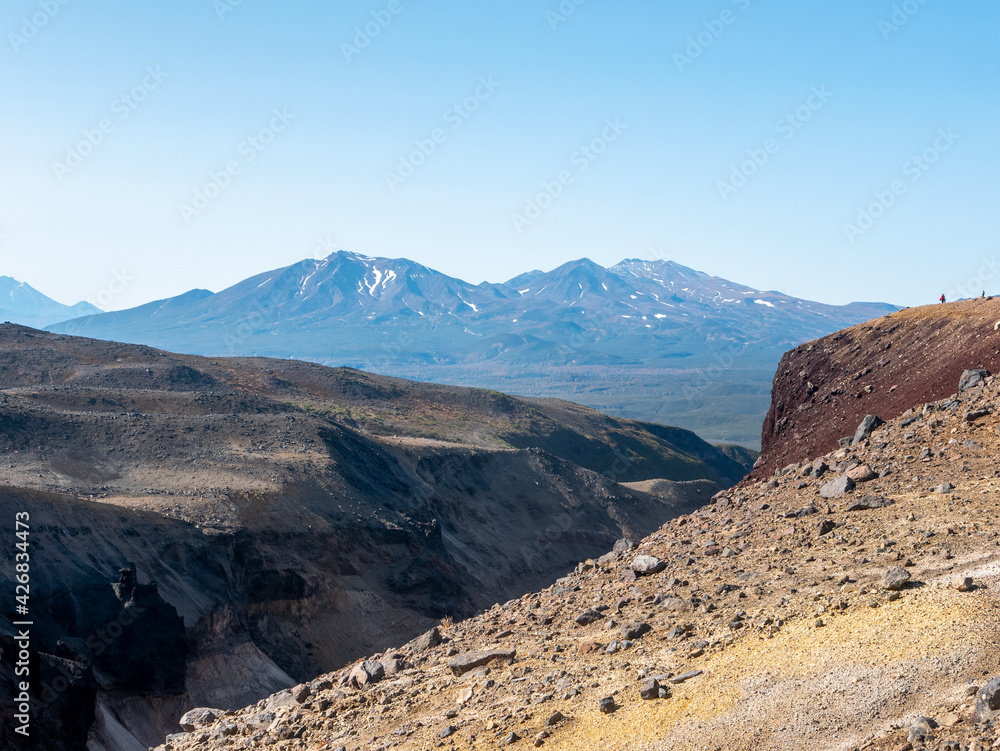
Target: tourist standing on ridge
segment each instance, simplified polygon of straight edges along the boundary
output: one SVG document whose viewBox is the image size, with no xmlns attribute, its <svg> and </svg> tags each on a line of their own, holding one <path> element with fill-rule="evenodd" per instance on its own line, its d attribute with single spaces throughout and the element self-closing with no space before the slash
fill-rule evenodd
<svg viewBox="0 0 1000 751">
<path fill-rule="evenodd" d="M 940 303 L 944 304 L 946 300 L 944 295 L 943 293 L 940 297 Z"/>
</svg>

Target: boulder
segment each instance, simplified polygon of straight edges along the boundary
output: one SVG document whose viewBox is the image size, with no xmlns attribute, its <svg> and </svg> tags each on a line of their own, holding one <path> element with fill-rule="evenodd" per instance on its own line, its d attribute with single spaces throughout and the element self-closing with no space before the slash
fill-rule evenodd
<svg viewBox="0 0 1000 751">
<path fill-rule="evenodd" d="M 502 661 L 512 665 L 516 658 L 516 649 L 503 649 L 499 650 L 488 650 L 469 652 L 458 655 L 447 664 L 454 676 L 460 676 L 467 672 L 486 665 L 494 661 Z"/>
<path fill-rule="evenodd" d="M 820 496 L 826 499 L 833 499 L 841 497 L 854 489 L 855 485 L 854 481 L 848 475 L 842 475 L 824 484 L 820 489 Z"/>
<path fill-rule="evenodd" d="M 817 528 L 817 535 L 822 537 L 832 531 L 836 528 L 836 523 L 830 519 L 824 519 L 819 524 Z"/>
<path fill-rule="evenodd" d="M 873 510 L 883 508 L 893 504 L 892 500 L 874 496 L 865 496 L 849 504 L 846 508 L 847 511 Z"/>
<path fill-rule="evenodd" d="M 878 474 L 868 465 L 861 465 L 851 469 L 846 472 L 846 474 L 850 479 L 856 483 L 862 483 L 871 481 L 878 478 Z"/>
<path fill-rule="evenodd" d="M 968 576 L 956 575 L 949 580 L 949 586 L 959 592 L 966 592 L 974 590 L 974 581 L 972 577 Z"/>
<path fill-rule="evenodd" d="M 348 681 L 354 688 L 362 688 L 379 682 L 385 678 L 385 673 L 384 666 L 378 660 L 365 660 L 354 667 L 349 676 Z"/>
<path fill-rule="evenodd" d="M 386 675 L 392 676 L 397 674 L 408 668 L 403 655 L 396 652 L 388 654 L 380 660 Z"/>
<path fill-rule="evenodd" d="M 897 591 L 902 589 L 911 579 L 911 574 L 904 568 L 896 566 L 889 569 L 884 573 L 881 584 L 882 588 L 888 591 Z"/>
<path fill-rule="evenodd" d="M 981 369 L 967 369 L 961 375 L 958 387 L 958 394 L 975 387 L 983 383 L 990 374 L 987 370 Z"/>
<path fill-rule="evenodd" d="M 613 552 L 620 554 L 626 553 L 636 548 L 637 544 L 632 540 L 628 538 L 624 538 L 615 542 L 613 548 Z"/>
<path fill-rule="evenodd" d="M 916 718 L 910 726 L 907 739 L 911 742 L 917 741 L 931 734 L 933 728 L 938 725 L 933 719 L 921 716 Z"/>
<path fill-rule="evenodd" d="M 649 575 L 659 573 L 665 569 L 668 564 L 655 557 L 647 555 L 639 555 L 631 563 L 630 567 L 636 574 Z"/>
<path fill-rule="evenodd" d="M 876 415 L 867 415 L 859 425 L 851 441 L 852 446 L 857 445 L 870 437 L 874 430 L 884 424 L 884 421 Z"/>
<path fill-rule="evenodd" d="M 574 619 L 577 624 L 581 626 L 587 626 L 605 617 L 601 612 L 595 609 L 588 609 L 579 615 Z"/>
<path fill-rule="evenodd" d="M 637 622 L 624 623 L 621 627 L 621 631 L 625 640 L 631 641 L 640 638 L 652 630 L 649 624 Z"/>
<path fill-rule="evenodd" d="M 179 724 L 182 729 L 187 732 L 193 732 L 202 727 L 210 725 L 225 714 L 225 710 L 201 707 L 190 710 L 183 715 L 179 720 Z"/>
<path fill-rule="evenodd" d="M 1000 677 L 996 677 L 992 679 L 979 690 L 978 695 L 976 709 L 977 714 L 980 720 L 984 721 L 995 718 L 1000 712 Z"/>
<path fill-rule="evenodd" d="M 410 642 L 410 644 L 414 652 L 423 652 L 440 645 L 442 641 L 438 627 L 434 627 L 420 636 Z"/>
<path fill-rule="evenodd" d="M 644 700 L 654 700 L 659 698 L 660 685 L 658 681 L 654 678 L 644 680 L 640 687 L 640 697 Z"/>
</svg>

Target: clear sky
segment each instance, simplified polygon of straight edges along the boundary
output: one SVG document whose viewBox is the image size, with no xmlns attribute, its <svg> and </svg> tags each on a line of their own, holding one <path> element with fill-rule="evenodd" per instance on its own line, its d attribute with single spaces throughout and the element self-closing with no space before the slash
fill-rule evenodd
<svg viewBox="0 0 1000 751">
<path fill-rule="evenodd" d="M 28 282 L 63 303 L 89 298 L 115 310 L 198 287 L 218 290 L 255 273 L 342 248 L 370 255 L 405 256 L 471 282 L 496 281 L 584 256 L 606 265 L 628 257 L 669 259 L 737 282 L 832 303 L 874 299 L 912 306 L 981 286 L 1000 293 L 997 235 L 1000 105 L 1000 5 L 994 0 L 894 0 L 665 2 L 650 0 L 358 0 L 279 2 L 260 0 L 7 0 L 0 8 L 0 272 Z"/>
</svg>

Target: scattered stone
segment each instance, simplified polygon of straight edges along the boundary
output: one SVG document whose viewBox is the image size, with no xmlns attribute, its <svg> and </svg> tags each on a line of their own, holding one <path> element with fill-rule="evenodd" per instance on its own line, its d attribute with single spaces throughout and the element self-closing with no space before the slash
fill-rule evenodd
<svg viewBox="0 0 1000 751">
<path fill-rule="evenodd" d="M 855 483 L 862 483 L 871 481 L 878 479 L 878 475 L 869 465 L 861 465 L 851 469 L 846 472 L 846 475 L 852 479 Z"/>
<path fill-rule="evenodd" d="M 958 387 L 958 394 L 982 384 L 989 375 L 989 371 L 982 369 L 967 369 L 961 375 Z"/>
<path fill-rule="evenodd" d="M 817 528 L 817 534 L 821 537 L 836 529 L 836 523 L 830 519 L 824 519 L 819 524 Z"/>
<path fill-rule="evenodd" d="M 615 542 L 613 548 L 613 552 L 617 553 L 620 555 L 624 554 L 636 548 L 638 544 L 629 538 L 624 538 Z"/>
<path fill-rule="evenodd" d="M 443 739 L 447 738 L 454 734 L 457 730 L 456 726 L 450 725 L 440 731 L 439 737 Z"/>
<path fill-rule="evenodd" d="M 600 712 L 606 714 L 612 714 L 617 708 L 614 698 L 611 695 L 600 699 L 598 704 Z"/>
<path fill-rule="evenodd" d="M 974 589 L 973 577 L 957 575 L 949 579 L 949 586 L 954 589 L 960 592 L 967 592 Z"/>
<path fill-rule="evenodd" d="M 504 742 L 505 745 L 512 745 L 516 743 L 520 740 L 520 736 L 515 732 L 512 731 L 505 739 Z"/>
<path fill-rule="evenodd" d="M 820 496 L 826 499 L 833 499 L 841 497 L 854 489 L 855 485 L 854 481 L 848 475 L 842 475 L 826 483 L 820 489 Z"/>
<path fill-rule="evenodd" d="M 1000 712 L 1000 677 L 994 677 L 979 690 L 976 708 L 976 713 L 980 720 L 984 721 L 994 719 Z"/>
<path fill-rule="evenodd" d="M 493 661 L 502 661 L 512 664 L 516 658 L 516 649 L 505 649 L 503 650 L 495 650 L 475 651 L 461 654 L 457 656 L 447 664 L 454 676 L 460 676 L 465 673 L 488 664 Z"/>
<path fill-rule="evenodd" d="M 474 697 L 474 691 L 472 687 L 467 687 L 459 690 L 456 697 L 456 702 L 460 705 L 464 705 Z"/>
<path fill-rule="evenodd" d="M 851 441 L 851 445 L 855 446 L 859 444 L 870 437 L 874 430 L 884 424 L 884 421 L 876 415 L 867 415 L 858 427 Z"/>
<path fill-rule="evenodd" d="M 545 723 L 547 727 L 552 727 L 565 720 L 565 716 L 558 710 L 551 715 L 547 719 Z"/>
<path fill-rule="evenodd" d="M 884 508 L 893 504 L 893 500 L 875 496 L 865 496 L 851 503 L 846 507 L 846 511 L 874 510 Z"/>
<path fill-rule="evenodd" d="M 577 624 L 581 626 L 587 626 L 605 617 L 601 612 L 595 609 L 590 609 L 580 614 L 574 619 Z"/>
<path fill-rule="evenodd" d="M 655 557 L 647 555 L 640 555 L 633 560 L 630 566 L 631 570 L 638 574 L 645 575 L 655 574 L 661 572 L 666 568 L 667 564 L 659 559 Z"/>
<path fill-rule="evenodd" d="M 441 635 L 438 628 L 434 627 L 409 643 L 414 652 L 422 652 L 434 648 L 442 643 Z"/>
<path fill-rule="evenodd" d="M 291 689 L 291 694 L 294 700 L 300 704 L 304 703 L 311 695 L 311 687 L 307 684 L 299 684 Z"/>
<path fill-rule="evenodd" d="M 904 568 L 896 566 L 889 569 L 884 573 L 881 584 L 882 588 L 888 591 L 897 591 L 902 589 L 911 579 L 911 574 Z"/>
<path fill-rule="evenodd" d="M 585 655 L 598 652 L 603 649 L 605 645 L 592 641 L 581 643 L 579 650 L 581 654 Z"/>
<path fill-rule="evenodd" d="M 621 625 L 621 631 L 625 640 L 630 641 L 640 638 L 652 630 L 649 624 L 637 622 L 632 622 Z"/>
<path fill-rule="evenodd" d="M 908 739 L 911 742 L 919 740 L 930 734 L 937 723 L 932 719 L 922 716 L 915 719 L 909 728 Z"/>
<path fill-rule="evenodd" d="M 963 420 L 970 423 L 987 416 L 991 414 L 991 410 L 988 408 L 971 410 L 964 415 Z"/>
<path fill-rule="evenodd" d="M 940 494 L 946 494 L 951 493 L 955 486 L 949 482 L 945 482 L 933 488 L 933 492 Z"/>
<path fill-rule="evenodd" d="M 201 707 L 190 710 L 183 715 L 179 720 L 179 724 L 182 729 L 187 732 L 193 732 L 199 728 L 214 723 L 217 719 L 225 714 L 225 710 Z"/>
<path fill-rule="evenodd" d="M 640 697 L 644 700 L 654 700 L 660 698 L 660 684 L 656 679 L 652 678 L 643 681 L 640 687 Z"/>
<path fill-rule="evenodd" d="M 383 666 L 379 661 L 373 660 L 365 660 L 358 664 L 351 672 L 348 680 L 349 684 L 356 688 L 363 688 L 367 686 L 375 684 L 384 679 L 385 675 L 385 671 Z"/>
<path fill-rule="evenodd" d="M 402 654 L 396 653 L 390 653 L 380 660 L 387 676 L 393 676 L 405 670 L 407 666 Z"/>
<path fill-rule="evenodd" d="M 696 670 L 681 674 L 681 675 L 674 676 L 668 679 L 671 684 L 679 684 L 698 676 L 704 672 L 700 670 Z"/>
</svg>

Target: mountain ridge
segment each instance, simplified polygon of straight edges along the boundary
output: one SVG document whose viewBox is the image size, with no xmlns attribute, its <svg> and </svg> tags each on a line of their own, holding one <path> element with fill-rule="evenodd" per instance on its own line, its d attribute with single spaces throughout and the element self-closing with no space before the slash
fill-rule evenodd
<svg viewBox="0 0 1000 751">
<path fill-rule="evenodd" d="M 191 293 L 128 310 L 82 318 L 47 327 L 53 331 L 137 343 L 206 355 L 262 355 L 350 366 L 402 377 L 570 399 L 612 414 L 690 428 L 714 441 L 756 444 L 767 403 L 768 384 L 781 354 L 789 347 L 897 309 L 881 302 L 831 306 L 749 288 L 671 262 L 628 259 L 607 269 L 586 258 L 568 262 L 552 270 L 527 272 L 502 283 L 470 284 L 406 259 L 376 258 L 340 250 L 321 260 L 310 259 L 253 276 L 218 293 Z"/>
<path fill-rule="evenodd" d="M 104 313 L 90 302 L 79 302 L 73 305 L 64 305 L 53 300 L 26 283 L 7 276 L 0 276 L 0 320 L 39 328 L 88 315 Z"/>
</svg>

